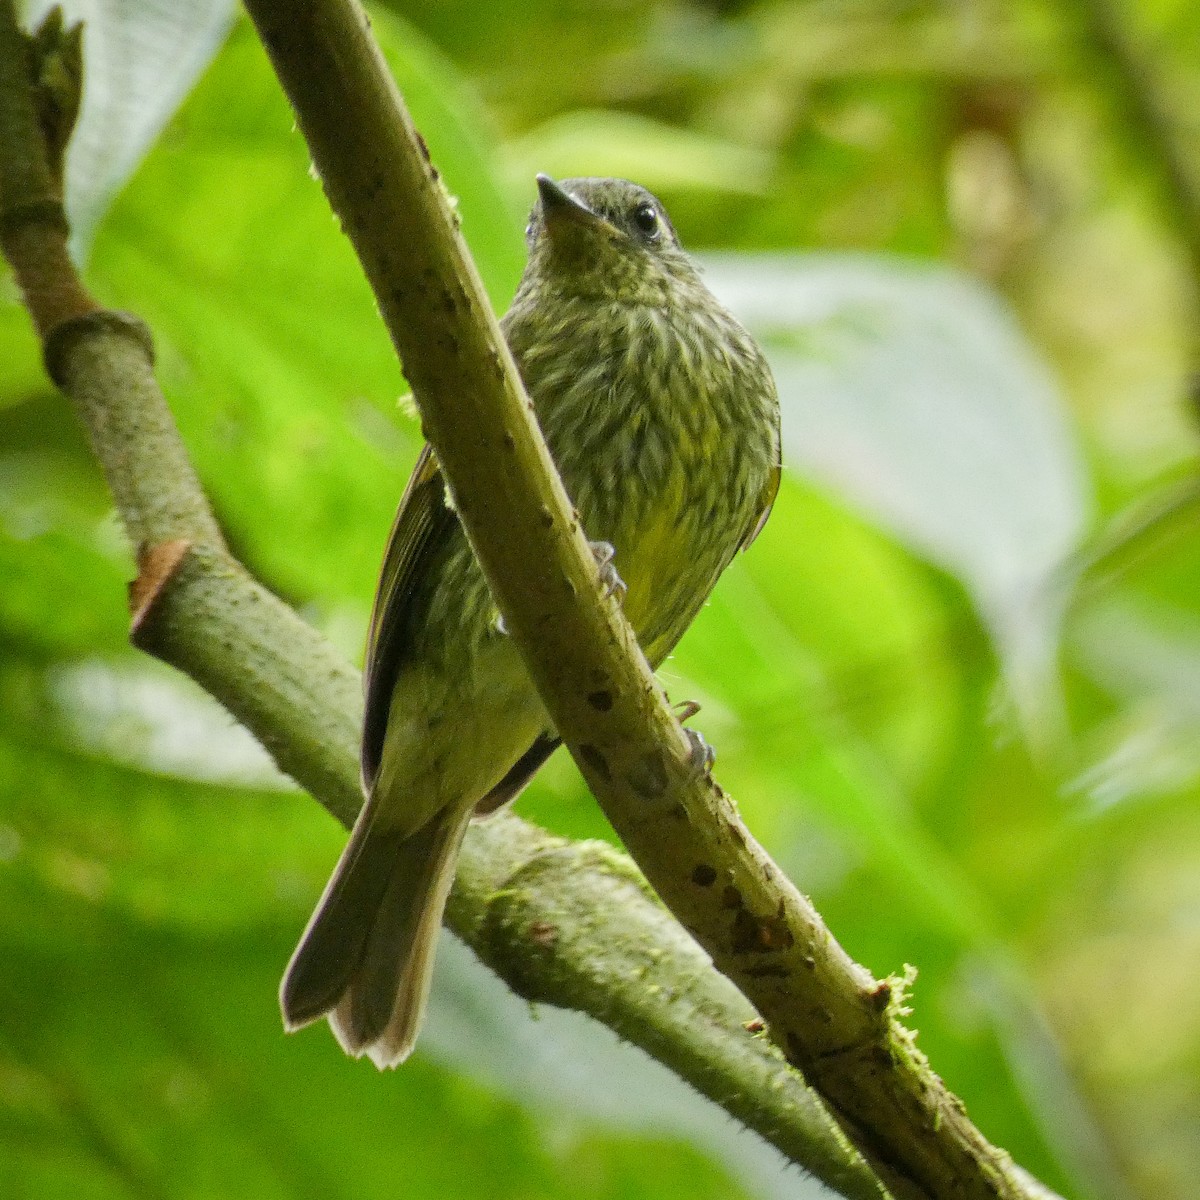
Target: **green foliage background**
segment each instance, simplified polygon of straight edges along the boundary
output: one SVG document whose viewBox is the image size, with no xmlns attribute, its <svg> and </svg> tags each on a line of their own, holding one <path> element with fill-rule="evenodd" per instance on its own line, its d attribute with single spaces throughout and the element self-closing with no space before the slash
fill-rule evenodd
<svg viewBox="0 0 1200 1200">
<path fill-rule="evenodd" d="M 1068 1197 L 1190 1197 L 1200 1172 L 1200 555 L 1192 483 L 1197 437 L 1188 403 L 1197 287 L 1187 225 L 1096 28 L 1094 4 L 851 0 L 578 4 L 454 1 L 376 9 L 376 31 L 463 213 L 465 231 L 499 309 L 517 281 L 532 173 L 629 175 L 658 191 L 714 281 L 769 345 L 783 392 L 789 470 L 773 520 L 751 554 L 735 565 L 664 673 L 673 695 L 700 698 L 721 781 L 850 951 L 879 975 L 917 965 L 913 1002 L 921 1046 L 987 1133 Z M 415 1061 L 393 1076 L 345 1060 L 323 1030 L 283 1039 L 274 1002 L 278 975 L 343 839 L 329 817 L 286 783 L 199 690 L 128 649 L 124 593 L 132 563 L 79 427 L 41 375 L 33 336 L 5 275 L 0 350 L 0 1195 L 19 1197 L 400 1196 L 542 1197 L 809 1196 L 820 1190 L 608 1033 L 566 1014 L 528 1012 L 455 945 L 443 952 L 429 1035 Z M 75 172 L 72 204 L 91 240 L 88 276 L 99 297 L 142 314 L 156 331 L 163 384 L 232 543 L 251 567 L 357 658 L 389 517 L 420 442 L 386 338 L 251 30 L 213 3 L 190 30 L 157 30 L 149 6 L 126 15 L 164 53 L 189 42 L 199 81 L 180 109 L 152 70 L 138 111 L 161 114 L 124 139 L 148 151 L 126 186 L 103 145 Z M 1200 76 L 1200 16 L 1187 4 L 1150 0 L 1110 12 L 1147 57 L 1188 154 Z M 569 835 L 611 837 L 568 760 L 554 760 L 520 807 Z M 109 112 L 131 84 L 91 44 L 91 106 Z"/>
</svg>

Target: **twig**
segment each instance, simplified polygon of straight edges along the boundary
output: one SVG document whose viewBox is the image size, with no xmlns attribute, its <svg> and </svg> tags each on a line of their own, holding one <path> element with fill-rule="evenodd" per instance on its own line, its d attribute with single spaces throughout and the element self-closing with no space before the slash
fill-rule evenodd
<svg viewBox="0 0 1200 1200">
<path fill-rule="evenodd" d="M 877 982 L 845 954 L 815 912 L 748 833 L 728 796 L 689 764 L 689 747 L 617 607 L 600 596 L 593 560 L 556 475 L 433 167 L 353 0 L 247 0 L 247 7 L 287 92 L 332 205 L 362 261 L 477 556 L 549 713 L 615 828 L 658 894 L 765 1019 L 771 1037 L 823 1096 L 846 1130 L 896 1195 L 965 1198 L 1022 1197 L 1031 1193 L 1005 1154 L 988 1144 L 928 1065 L 899 1021 L 903 988 L 894 981 Z"/>
<path fill-rule="evenodd" d="M 1129 28 L 1129 17 L 1109 0 L 1066 0 L 1067 9 L 1073 13 L 1091 54 L 1092 63 L 1100 66 L 1108 100 L 1117 112 L 1116 128 L 1124 129 L 1127 149 L 1147 168 L 1165 212 L 1187 252 L 1190 263 L 1193 288 L 1200 303 L 1200 180 L 1192 153 L 1164 100 L 1162 79 L 1158 78 L 1146 53 L 1137 44 Z M 1200 354 L 1192 366 L 1200 368 Z"/>
</svg>

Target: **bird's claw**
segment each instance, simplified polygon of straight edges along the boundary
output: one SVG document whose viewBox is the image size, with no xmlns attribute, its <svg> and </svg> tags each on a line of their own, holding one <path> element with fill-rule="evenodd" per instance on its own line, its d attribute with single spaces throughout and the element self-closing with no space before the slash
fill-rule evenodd
<svg viewBox="0 0 1200 1200">
<path fill-rule="evenodd" d="M 627 586 L 618 573 L 614 562 L 615 549 L 611 543 L 604 541 L 591 541 L 589 545 L 595 561 L 602 590 L 606 597 L 616 597 L 618 604 L 622 603 L 627 592 Z"/>
<path fill-rule="evenodd" d="M 696 776 L 706 777 L 710 774 L 716 758 L 715 750 L 698 731 L 684 727 L 683 732 L 689 744 L 689 766 Z M 698 701 L 688 700 L 672 704 L 672 711 L 681 725 L 699 712 L 702 706 Z"/>
<path fill-rule="evenodd" d="M 686 727 L 683 731 L 690 746 L 689 759 L 689 766 L 697 777 L 709 777 L 716 758 L 715 750 L 698 731 Z"/>
</svg>

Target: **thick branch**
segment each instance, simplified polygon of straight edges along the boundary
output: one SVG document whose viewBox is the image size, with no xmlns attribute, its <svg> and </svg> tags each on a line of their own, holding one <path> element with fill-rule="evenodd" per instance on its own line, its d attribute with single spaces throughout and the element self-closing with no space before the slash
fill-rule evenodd
<svg viewBox="0 0 1200 1200">
<path fill-rule="evenodd" d="M 439 181 L 354 0 L 246 0 L 296 114 L 327 193 L 365 268 L 474 549 L 547 709 L 615 828 L 659 895 L 768 1022 L 770 1035 L 828 1101 L 844 1127 L 898 1195 L 944 1197 L 1017 1197 L 1031 1194 L 1005 1155 L 988 1144 L 932 1071 L 896 1018 L 899 995 L 849 960 L 812 908 L 749 835 L 730 799 L 710 779 L 698 779 L 689 762 L 689 748 L 620 611 L 598 593 L 594 563 L 556 475 Z"/>
<path fill-rule="evenodd" d="M 29 95 L 31 49 L 16 26 L 12 0 L 0 0 L 0 215 L 7 235 L 4 244 L 43 337 L 46 362 L 83 419 L 139 556 L 140 574 L 132 592 L 135 643 L 192 675 L 256 734 L 282 767 L 348 826 L 361 806 L 357 756 L 361 709 L 361 681 L 322 638 L 228 555 L 152 373 L 149 334 L 136 319 L 100 311 L 84 290 L 65 252 L 65 223 L 24 202 L 25 195 L 54 194 Z M 473 829 L 465 841 L 449 922 L 519 993 L 590 1013 L 651 1053 L 807 1170 L 855 1200 L 886 1200 L 875 1177 L 833 1124 L 820 1102 L 768 1044 L 745 1033 L 746 1006 L 665 913 L 636 883 L 629 863 L 615 853 L 550 837 L 506 814 Z M 65 310 L 45 296 L 81 297 Z"/>
</svg>

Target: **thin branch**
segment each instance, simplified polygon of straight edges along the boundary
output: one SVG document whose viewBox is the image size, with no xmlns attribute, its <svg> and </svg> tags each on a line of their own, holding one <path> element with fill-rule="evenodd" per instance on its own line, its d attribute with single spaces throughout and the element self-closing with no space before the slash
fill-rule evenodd
<svg viewBox="0 0 1200 1200">
<path fill-rule="evenodd" d="M 894 981 L 877 982 L 843 952 L 814 910 L 750 836 L 728 795 L 690 767 L 688 745 L 616 604 L 601 597 L 583 533 L 558 480 L 437 175 L 354 0 L 247 0 L 247 6 L 289 97 L 327 194 L 363 265 L 492 592 L 552 719 L 614 827 L 658 894 L 766 1020 L 770 1036 L 827 1101 L 844 1128 L 897 1195 L 970 1198 L 1029 1196 L 1030 1191 L 1005 1154 L 988 1144 L 932 1070 L 899 1020 L 903 988 Z"/>
<path fill-rule="evenodd" d="M 80 26 L 64 31 L 59 10 L 53 10 L 35 37 L 25 39 L 12 23 L 0 45 L 0 247 L 11 265 L 42 343 L 48 374 L 78 402 L 94 450 L 123 513 L 131 539 L 137 547 L 181 538 L 223 544 L 219 528 L 198 486 L 185 450 L 153 374 L 153 351 L 149 331 L 135 317 L 103 311 L 81 283 L 67 251 L 68 224 L 62 204 L 61 158 L 78 106 L 78 89 L 81 85 Z M 105 406 L 105 398 L 116 386 L 133 391 L 130 403 L 116 410 Z"/>
<path fill-rule="evenodd" d="M 81 50 L 78 29 L 63 35 L 60 15 L 48 17 L 37 38 L 22 39 L 3 46 L 0 62 L 0 147 L 7 165 L 0 200 L 0 248 L 13 267 L 26 305 L 41 337 L 60 323 L 92 313 L 96 306 L 78 280 L 67 254 L 65 234 L 67 223 L 62 204 L 61 154 L 79 106 L 61 98 L 62 90 L 70 94 L 72 74 L 78 89 Z"/>
<path fill-rule="evenodd" d="M 1103 92 L 1116 113 L 1115 129 L 1124 130 L 1127 149 L 1147 169 L 1163 208 L 1188 254 L 1193 288 L 1200 299 L 1200 179 L 1194 155 L 1166 101 L 1163 83 L 1145 50 L 1137 42 L 1129 26 L 1129 15 L 1110 0 L 1066 0 L 1066 8 L 1073 14 L 1088 50 L 1093 79 L 1098 65 Z"/>
<path fill-rule="evenodd" d="M 132 593 L 135 643 L 194 677 L 256 734 L 282 767 L 348 826 L 361 806 L 357 754 L 361 709 L 360 678 L 312 628 L 259 584 L 228 554 L 152 373 L 149 332 L 135 319 L 101 310 L 83 288 L 65 252 L 66 228 L 29 99 L 36 57 L 17 27 L 11 0 L 0 0 L 0 218 L 5 248 L 30 305 L 51 370 L 83 419 L 139 556 L 140 573 Z M 750 1010 L 639 884 L 623 856 L 551 837 L 511 815 L 501 815 L 469 831 L 448 916 L 452 927 L 522 995 L 591 1013 L 656 1057 L 807 1170 L 854 1200 L 887 1200 L 877 1180 L 830 1119 L 822 1104 L 765 1040 L 748 1036 L 743 1024 Z"/>
</svg>

